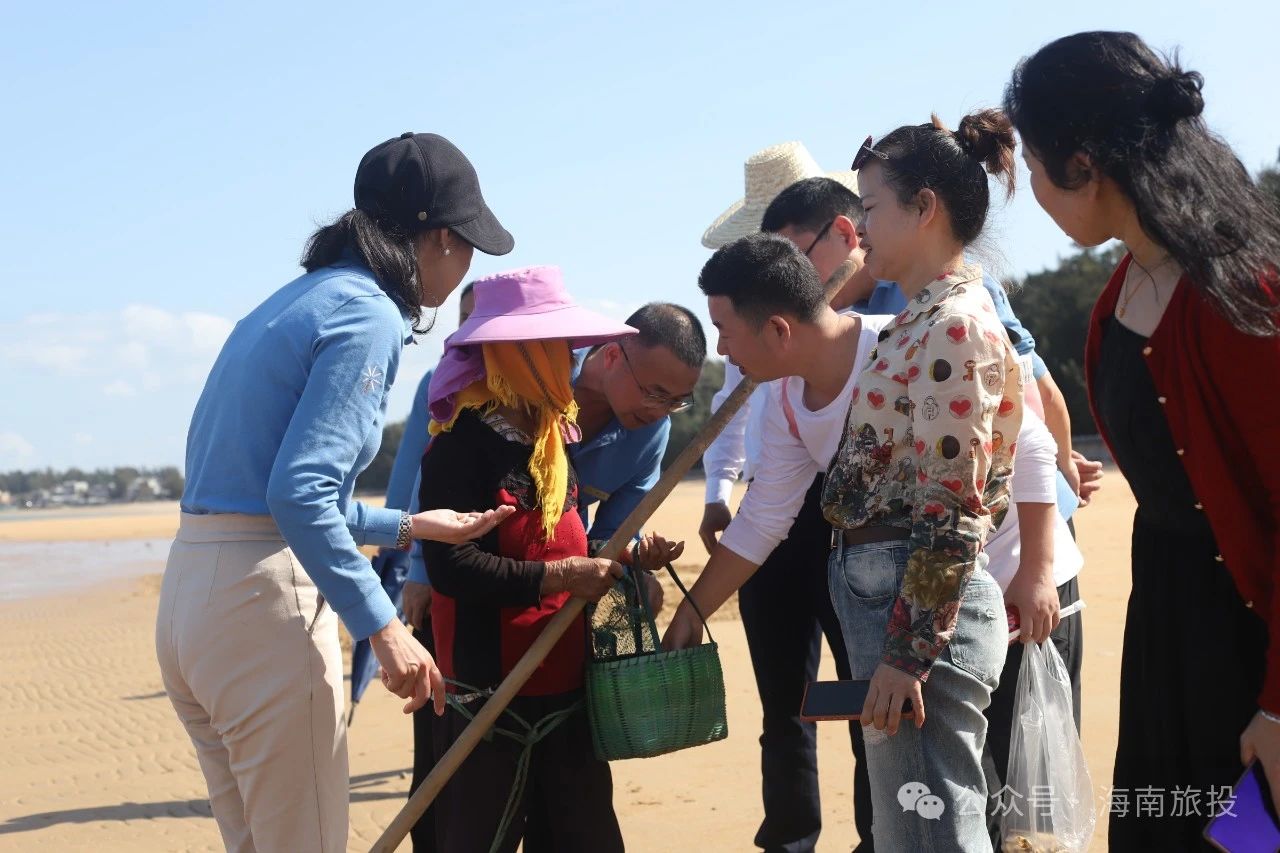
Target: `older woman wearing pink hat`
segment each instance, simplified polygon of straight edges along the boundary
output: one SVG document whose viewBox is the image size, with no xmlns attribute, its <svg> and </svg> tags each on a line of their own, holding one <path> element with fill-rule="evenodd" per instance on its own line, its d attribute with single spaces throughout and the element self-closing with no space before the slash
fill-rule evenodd
<svg viewBox="0 0 1280 853">
<path fill-rule="evenodd" d="M 530 267 L 482 279 L 475 284 L 476 310 L 450 339 L 428 395 L 434 439 L 422 463 L 420 507 L 473 513 L 509 506 L 515 511 L 495 531 L 462 544 L 423 543 L 433 587 L 432 621 L 440 666 L 449 684 L 449 709 L 433 729 L 435 753 L 441 756 L 554 615 L 574 596 L 598 601 L 624 573 L 621 564 L 588 557 L 588 537 L 577 508 L 579 487 L 565 444 L 578 438 L 572 381 L 572 349 L 616 341 L 636 333 L 634 329 L 581 308 L 570 299 L 556 267 Z M 582 701 L 587 625 L 580 616 L 520 691 L 490 738 L 479 745 L 443 791 L 435 820 L 439 851 L 515 850 L 522 840 L 526 851 L 621 851 L 621 835 L 612 804 L 612 783 L 608 763 L 596 758 Z M 645 546 L 664 561 L 676 548 L 653 536 Z"/>
</svg>

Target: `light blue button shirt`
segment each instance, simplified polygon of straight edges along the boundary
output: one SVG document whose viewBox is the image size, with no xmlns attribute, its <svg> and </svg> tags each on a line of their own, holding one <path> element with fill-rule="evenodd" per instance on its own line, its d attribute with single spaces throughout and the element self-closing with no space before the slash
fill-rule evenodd
<svg viewBox="0 0 1280 853">
<path fill-rule="evenodd" d="M 367 269 L 353 260 L 304 275 L 283 287 L 238 323 L 220 353 L 197 404 L 188 435 L 182 510 L 191 514 L 224 513 L 271 514 L 299 562 L 357 641 L 395 619 L 396 611 L 369 562 L 358 550 L 360 545 L 394 546 L 398 533 L 400 510 L 368 507 L 352 498 L 356 477 L 374 457 L 380 444 L 389 389 L 395 378 L 403 345 L 412 338 L 409 322 Z"/>
</svg>

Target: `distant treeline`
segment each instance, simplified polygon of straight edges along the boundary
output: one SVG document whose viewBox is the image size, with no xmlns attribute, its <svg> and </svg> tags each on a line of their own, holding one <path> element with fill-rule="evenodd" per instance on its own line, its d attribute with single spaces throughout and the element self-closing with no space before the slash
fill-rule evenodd
<svg viewBox="0 0 1280 853">
<path fill-rule="evenodd" d="M 148 468 L 124 466 L 112 469 L 101 468 L 88 471 L 77 468 L 22 471 L 12 471 L 0 473 L 0 492 L 9 492 L 14 498 L 44 491 L 51 492 L 69 483 L 86 483 L 91 487 L 106 487 L 112 500 L 126 499 L 131 489 L 136 490 L 138 481 L 154 479 L 166 494 L 175 498 L 183 492 L 184 477 L 177 467 L 171 466 Z"/>
<path fill-rule="evenodd" d="M 1099 250 L 1082 249 L 1060 260 L 1058 267 L 1029 275 L 1021 282 L 1008 282 L 1014 309 L 1035 338 L 1037 348 L 1063 392 L 1072 417 L 1073 432 L 1083 435 L 1097 432 L 1088 406 L 1082 365 L 1088 321 L 1093 304 L 1122 255 L 1122 246 Z M 51 490 L 68 480 L 109 485 L 114 500 L 122 498 L 137 479 L 155 477 L 167 494 L 181 495 L 183 479 L 177 468 L 169 467 L 148 469 L 126 467 L 88 472 L 79 469 L 0 472 L 0 489 L 17 496 L 41 490 Z M 674 416 L 664 466 L 673 460 L 709 418 L 711 398 L 724 382 L 724 363 L 718 360 L 708 360 L 696 392 L 697 403 L 692 410 Z M 380 452 L 358 481 L 361 492 L 385 491 L 394 456 L 404 430 L 403 421 L 386 425 Z M 1280 162 L 1259 172 L 1257 184 L 1280 204 Z"/>
<path fill-rule="evenodd" d="M 1056 268 L 1029 275 L 1021 282 L 1007 282 L 1016 313 L 1035 338 L 1037 350 L 1045 361 L 1063 393 L 1072 417 L 1073 432 L 1084 435 L 1096 432 L 1088 406 L 1083 374 L 1083 358 L 1088 321 L 1093 304 L 1122 255 L 1123 247 L 1116 246 L 1105 250 L 1081 250 L 1061 260 Z M 724 362 L 717 359 L 707 361 L 695 394 L 697 403 L 690 411 L 673 416 L 671 436 L 664 461 L 664 468 L 679 454 L 710 417 L 712 397 L 724 382 Z M 382 445 L 375 460 L 359 479 L 358 488 L 366 493 L 384 491 L 404 427 L 403 421 L 385 426 Z"/>
</svg>

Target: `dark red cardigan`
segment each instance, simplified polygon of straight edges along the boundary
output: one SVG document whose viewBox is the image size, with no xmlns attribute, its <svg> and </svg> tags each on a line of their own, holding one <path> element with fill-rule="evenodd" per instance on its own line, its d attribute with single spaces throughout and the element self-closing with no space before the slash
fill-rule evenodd
<svg viewBox="0 0 1280 853">
<path fill-rule="evenodd" d="M 1258 700 L 1261 708 L 1280 715 L 1280 595 L 1274 594 L 1280 575 L 1280 338 L 1260 338 L 1237 331 L 1185 279 L 1179 283 L 1163 318 L 1143 349 L 1175 443 L 1199 503 L 1208 518 L 1224 562 L 1244 600 L 1268 623 L 1270 636 L 1264 684 Z M 1105 441 L 1111 444 L 1097 412 L 1094 397 L 1094 376 L 1099 366 L 1102 321 L 1113 314 L 1131 256 L 1124 257 L 1095 306 L 1088 335 L 1085 369 L 1095 421 Z M 1170 631 L 1181 630 L 1177 624 L 1168 625 Z"/>
</svg>

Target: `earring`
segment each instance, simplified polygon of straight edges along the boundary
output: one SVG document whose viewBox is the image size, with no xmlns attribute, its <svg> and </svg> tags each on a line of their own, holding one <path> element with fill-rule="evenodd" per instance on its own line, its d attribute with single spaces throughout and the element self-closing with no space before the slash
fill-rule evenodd
<svg viewBox="0 0 1280 853">
<path fill-rule="evenodd" d="M 443 255 L 447 256 L 451 255 L 451 248 L 447 247 L 444 250 Z"/>
</svg>

